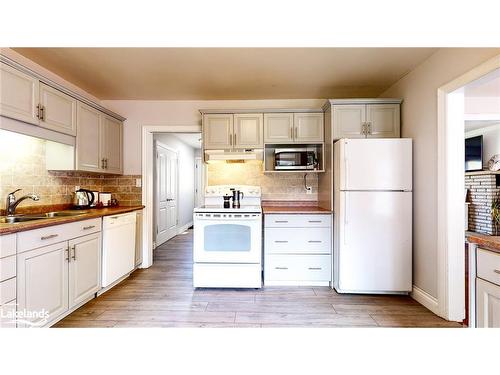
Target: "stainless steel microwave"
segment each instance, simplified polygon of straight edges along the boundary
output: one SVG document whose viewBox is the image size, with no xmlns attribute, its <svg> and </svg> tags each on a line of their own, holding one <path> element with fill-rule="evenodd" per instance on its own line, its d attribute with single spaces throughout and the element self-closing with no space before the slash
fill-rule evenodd
<svg viewBox="0 0 500 375">
<path fill-rule="evenodd" d="M 275 160 L 274 167 L 275 170 L 313 170 L 317 169 L 318 165 L 318 161 L 315 150 L 310 148 L 275 148 L 274 159 Z"/>
</svg>

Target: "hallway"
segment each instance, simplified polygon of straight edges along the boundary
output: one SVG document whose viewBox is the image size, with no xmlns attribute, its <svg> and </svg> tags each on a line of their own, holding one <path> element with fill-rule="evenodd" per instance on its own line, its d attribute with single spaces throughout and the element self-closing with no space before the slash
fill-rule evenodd
<svg viewBox="0 0 500 375">
<path fill-rule="evenodd" d="M 402 296 L 341 295 L 327 287 L 279 287 L 243 290 L 235 289 L 192 289 L 192 229 L 173 238 L 154 251 L 154 264 L 151 268 L 136 271 L 118 286 L 88 303 L 58 323 L 54 327 L 378 327 L 461 327 L 459 323 L 448 322 L 438 317 L 409 297 Z"/>
</svg>

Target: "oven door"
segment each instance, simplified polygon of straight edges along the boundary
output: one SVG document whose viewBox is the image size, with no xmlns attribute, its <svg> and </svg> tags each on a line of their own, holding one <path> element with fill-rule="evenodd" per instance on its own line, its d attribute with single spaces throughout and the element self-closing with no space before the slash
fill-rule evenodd
<svg viewBox="0 0 500 375">
<path fill-rule="evenodd" d="M 194 262 L 199 263 L 261 263 L 261 222 L 262 224 L 261 214 L 251 213 L 196 213 L 194 219 L 194 235 L 193 254 Z"/>
</svg>

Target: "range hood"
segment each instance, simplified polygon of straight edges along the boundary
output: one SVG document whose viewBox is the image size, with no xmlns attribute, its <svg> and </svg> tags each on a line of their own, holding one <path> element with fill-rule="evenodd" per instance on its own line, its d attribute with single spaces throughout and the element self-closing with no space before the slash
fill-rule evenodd
<svg viewBox="0 0 500 375">
<path fill-rule="evenodd" d="M 263 162 L 263 149 L 234 149 L 232 150 L 205 150 L 205 162 L 209 163 L 212 162 L 239 162 L 258 161 Z"/>
</svg>

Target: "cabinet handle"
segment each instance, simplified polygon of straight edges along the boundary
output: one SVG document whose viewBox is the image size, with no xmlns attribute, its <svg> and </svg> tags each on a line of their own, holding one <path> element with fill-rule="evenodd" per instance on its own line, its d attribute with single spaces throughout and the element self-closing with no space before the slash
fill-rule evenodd
<svg viewBox="0 0 500 375">
<path fill-rule="evenodd" d="M 40 106 L 39 103 L 36 107 L 37 111 L 36 116 L 39 120 L 40 118 Z"/>
<path fill-rule="evenodd" d="M 276 240 L 273 242 L 278 243 L 288 243 L 288 241 L 286 240 Z"/>
<path fill-rule="evenodd" d="M 500 274 L 500 270 L 498 269 L 494 269 L 494 272 L 498 274 Z"/>
<path fill-rule="evenodd" d="M 286 270 L 289 268 L 287 267 L 275 267 L 275 269 L 282 270 Z"/>
<path fill-rule="evenodd" d="M 236 146 L 237 142 L 237 136 L 235 132 L 234 134 L 234 146 Z"/>
<path fill-rule="evenodd" d="M 92 225 L 90 226 L 86 226 L 81 229 L 85 230 L 88 230 L 96 227 L 94 226 L 96 225 Z"/>
<path fill-rule="evenodd" d="M 275 220 L 275 223 L 288 223 L 288 221 L 286 220 Z"/>
<path fill-rule="evenodd" d="M 290 139 L 293 139 L 293 127 L 290 127 Z"/>
<path fill-rule="evenodd" d="M 108 169 L 108 159 L 107 158 L 103 159 L 105 160 L 105 169 Z"/>
<path fill-rule="evenodd" d="M 101 169 L 104 169 L 104 160 L 106 159 L 102 158 L 101 161 Z"/>
<path fill-rule="evenodd" d="M 319 267 L 310 267 L 307 269 L 312 270 L 320 270 L 323 268 Z"/>
<path fill-rule="evenodd" d="M 58 234 L 51 234 L 53 235 L 43 236 L 42 235 L 41 240 L 46 240 L 54 238 L 58 236 Z"/>
<path fill-rule="evenodd" d="M 322 241 L 320 240 L 309 240 L 308 243 L 322 243 Z"/>
<path fill-rule="evenodd" d="M 312 223 L 322 223 L 322 220 L 310 220 L 307 222 Z"/>
<path fill-rule="evenodd" d="M 361 128 L 361 134 L 365 136 L 366 138 L 367 132 L 366 122 L 363 122 Z"/>
<path fill-rule="evenodd" d="M 295 139 L 299 138 L 298 137 L 298 129 L 299 128 L 295 127 Z"/>
<path fill-rule="evenodd" d="M 69 264 L 70 261 L 69 248 L 69 247 L 65 249 L 65 250 L 67 257 L 66 256 L 65 261 L 68 261 Z"/>
<path fill-rule="evenodd" d="M 372 134 L 371 126 L 371 122 L 367 122 L 367 132 L 368 134 Z"/>
<path fill-rule="evenodd" d="M 76 261 L 76 245 L 73 245 L 71 249 L 72 249 L 73 253 L 72 259 Z"/>
</svg>

